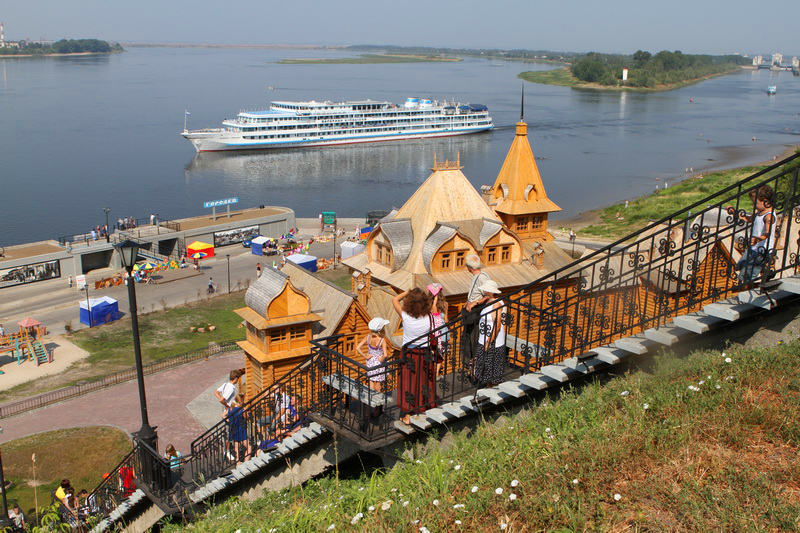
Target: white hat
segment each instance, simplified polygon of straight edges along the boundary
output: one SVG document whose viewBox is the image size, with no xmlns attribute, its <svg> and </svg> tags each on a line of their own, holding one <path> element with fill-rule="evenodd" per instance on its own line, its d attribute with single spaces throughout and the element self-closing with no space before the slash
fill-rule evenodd
<svg viewBox="0 0 800 533">
<path fill-rule="evenodd" d="M 497 284 L 494 280 L 489 279 L 484 282 L 479 288 L 480 291 L 484 293 L 500 294 L 501 292 Z"/>
<path fill-rule="evenodd" d="M 378 332 L 382 330 L 390 322 L 386 319 L 379 317 L 371 319 L 368 325 L 369 329 L 373 332 Z"/>
</svg>

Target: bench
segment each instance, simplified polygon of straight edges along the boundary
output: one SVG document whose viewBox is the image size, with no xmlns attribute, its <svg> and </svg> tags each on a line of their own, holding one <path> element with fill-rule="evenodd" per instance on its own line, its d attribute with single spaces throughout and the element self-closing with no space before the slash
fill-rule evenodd
<svg viewBox="0 0 800 533">
<path fill-rule="evenodd" d="M 366 385 L 340 373 L 335 373 L 321 378 L 321 381 L 332 388 L 337 390 L 352 398 L 372 407 L 376 407 L 383 406 L 388 404 L 388 398 L 386 394 L 373 390 Z"/>
</svg>

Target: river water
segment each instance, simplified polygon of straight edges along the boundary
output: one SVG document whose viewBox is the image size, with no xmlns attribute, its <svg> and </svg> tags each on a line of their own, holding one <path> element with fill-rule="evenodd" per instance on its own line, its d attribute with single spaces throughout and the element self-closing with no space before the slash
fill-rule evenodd
<svg viewBox="0 0 800 533">
<path fill-rule="evenodd" d="M 238 196 L 240 208 L 276 204 L 293 208 L 300 217 L 315 217 L 320 211 L 335 211 L 343 217 L 361 217 L 369 210 L 399 207 L 429 174 L 434 159 L 460 159 L 466 175 L 475 186 L 493 183 L 511 143 L 520 113 L 520 71 L 553 67 L 473 58 L 453 63 L 322 65 L 277 65 L 279 58 L 349 56 L 347 52 L 156 48 L 134 48 L 125 53 L 101 57 L 0 59 L 0 245 L 16 244 L 84 232 L 104 222 L 103 205 L 111 208 L 110 218 L 158 216 L 171 219 L 204 214 L 203 201 Z M 653 191 L 658 176 L 662 183 L 682 179 L 688 166 L 699 171 L 765 161 L 800 141 L 800 80 L 785 72 L 745 71 L 674 91 L 648 94 L 594 92 L 525 83 L 525 118 L 529 125 L 529 137 L 549 196 L 564 209 L 561 217 Z M 185 110 L 189 110 L 188 128 L 216 127 L 241 109 L 265 108 L 270 100 L 386 100 L 401 104 L 408 95 L 486 104 L 497 128 L 492 132 L 461 137 L 244 154 L 197 154 L 181 136 Z M 778 85 L 776 96 L 766 96 L 767 85 Z"/>
</svg>

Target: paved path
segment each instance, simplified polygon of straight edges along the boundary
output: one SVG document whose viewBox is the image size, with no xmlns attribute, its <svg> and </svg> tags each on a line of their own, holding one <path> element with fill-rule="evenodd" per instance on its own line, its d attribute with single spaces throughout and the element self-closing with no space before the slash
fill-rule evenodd
<svg viewBox="0 0 800 533">
<path fill-rule="evenodd" d="M 187 404 L 204 393 L 213 384 L 219 381 L 233 369 L 242 367 L 243 357 L 240 352 L 211 358 L 145 377 L 146 391 L 150 424 L 158 427 L 160 452 L 171 442 L 181 453 L 188 453 L 191 441 L 204 432 L 205 428 L 186 408 Z M 0 421 L 4 431 L 2 439 L 6 441 L 46 431 L 82 426 L 103 425 L 113 426 L 131 433 L 139 430 L 141 423 L 136 380 L 53 405 L 19 416 Z"/>
</svg>

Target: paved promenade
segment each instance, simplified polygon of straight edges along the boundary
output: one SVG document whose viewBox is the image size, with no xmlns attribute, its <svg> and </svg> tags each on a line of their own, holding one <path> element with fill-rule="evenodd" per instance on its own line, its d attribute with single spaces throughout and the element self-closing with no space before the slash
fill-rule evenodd
<svg viewBox="0 0 800 533">
<path fill-rule="evenodd" d="M 210 386 L 225 379 L 231 369 L 242 367 L 242 353 L 234 353 L 199 361 L 145 377 L 145 382 L 150 424 L 158 427 L 160 452 L 170 442 L 182 453 L 188 453 L 191 441 L 204 432 L 206 428 L 185 408 L 189 403 L 206 393 Z M 131 381 L 18 416 L 2 420 L 3 440 L 7 441 L 46 431 L 76 427 L 100 425 L 114 426 L 130 433 L 140 430 L 141 422 L 136 381 Z M 219 417 L 222 408 L 215 407 Z"/>
</svg>

